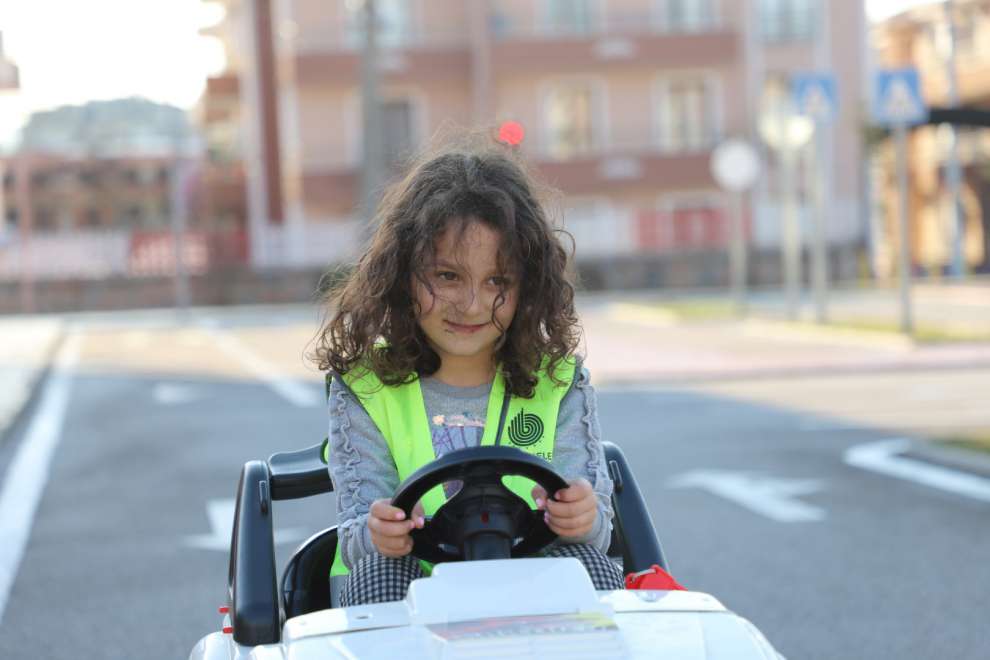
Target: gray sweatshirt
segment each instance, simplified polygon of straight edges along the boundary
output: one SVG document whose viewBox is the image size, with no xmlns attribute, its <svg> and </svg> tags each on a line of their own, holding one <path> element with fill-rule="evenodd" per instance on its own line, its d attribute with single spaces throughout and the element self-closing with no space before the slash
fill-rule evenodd
<svg viewBox="0 0 990 660">
<path fill-rule="evenodd" d="M 339 544 L 345 565 L 351 567 L 365 556 L 376 551 L 367 526 L 367 517 L 371 504 L 377 499 L 393 497 L 400 483 L 398 473 L 385 439 L 351 391 L 335 377 L 329 393 L 330 429 L 329 467 L 336 494 Z M 552 467 L 567 480 L 584 477 L 592 484 L 598 501 L 599 514 L 592 530 L 584 537 L 556 541 L 570 543 L 588 543 L 605 552 L 610 540 L 612 516 L 611 497 L 613 486 L 608 474 L 601 441 L 601 433 L 597 415 L 597 400 L 586 369 L 580 369 L 559 407 Z M 474 387 L 456 387 L 445 384 L 434 378 L 427 377 L 420 380 L 435 452 L 438 457 L 452 450 L 478 446 L 483 435 L 491 384 Z M 448 497 L 455 487 L 447 484 Z"/>
</svg>

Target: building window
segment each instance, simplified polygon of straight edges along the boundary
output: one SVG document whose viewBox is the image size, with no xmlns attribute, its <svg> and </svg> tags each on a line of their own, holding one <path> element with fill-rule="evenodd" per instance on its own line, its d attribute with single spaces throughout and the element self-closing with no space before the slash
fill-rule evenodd
<svg viewBox="0 0 990 660">
<path fill-rule="evenodd" d="M 406 99 L 386 100 L 382 105 L 382 113 L 381 117 L 384 138 L 383 142 L 385 163 L 392 171 L 397 171 L 410 155 L 414 146 L 413 134 L 414 132 L 412 107 L 410 101 Z"/>
<path fill-rule="evenodd" d="M 716 121 L 715 99 L 710 82 L 702 77 L 667 80 L 662 82 L 658 116 L 660 142 L 663 149 L 671 152 L 693 151 L 710 148 L 717 139 L 719 133 Z"/>
<path fill-rule="evenodd" d="M 577 35 L 589 34 L 597 30 L 599 22 L 599 17 L 596 11 L 598 0 L 545 0 L 544 9 L 544 25 L 551 34 Z"/>
<path fill-rule="evenodd" d="M 100 185 L 100 175 L 98 172 L 90 170 L 83 170 L 79 172 L 79 179 L 82 184 L 88 187 L 96 187 Z"/>
<path fill-rule="evenodd" d="M 39 208 L 35 216 L 34 225 L 36 229 L 50 231 L 55 229 L 56 225 L 56 214 L 49 208 Z"/>
<path fill-rule="evenodd" d="M 768 42 L 781 42 L 810 40 L 814 37 L 819 0 L 761 0 L 760 10 L 762 35 L 764 40 Z"/>
<path fill-rule="evenodd" d="M 792 82 L 788 73 L 775 71 L 766 73 L 764 78 L 762 94 L 760 100 L 762 111 L 766 114 L 776 115 L 786 112 L 792 102 L 791 93 Z"/>
<path fill-rule="evenodd" d="M 139 227 L 142 225 L 144 217 L 142 210 L 140 206 L 133 205 L 127 208 L 125 216 L 125 225 L 133 227 Z"/>
<path fill-rule="evenodd" d="M 544 112 L 546 131 L 546 150 L 548 155 L 556 158 L 565 159 L 589 153 L 595 149 L 594 123 L 595 97 L 593 87 L 586 83 L 569 83 L 556 85 L 547 93 L 544 105 Z"/>
<path fill-rule="evenodd" d="M 700 32 L 714 28 L 717 24 L 715 0 L 661 0 L 662 22 L 666 29 L 673 32 Z"/>
<path fill-rule="evenodd" d="M 83 221 L 83 225 L 87 227 L 98 227 L 101 223 L 101 216 L 100 211 L 94 208 L 90 208 L 85 211 Z"/>
<path fill-rule="evenodd" d="M 411 0 L 375 0 L 375 7 L 377 22 L 377 44 L 387 47 L 400 47 L 412 41 Z M 345 0 L 345 41 L 351 48 L 360 48 L 364 42 L 365 28 L 365 4 L 363 0 Z"/>
<path fill-rule="evenodd" d="M 15 228 L 19 226 L 19 212 L 17 208 L 8 208 L 6 211 L 6 219 L 5 217 L 6 225 L 10 228 Z"/>
</svg>

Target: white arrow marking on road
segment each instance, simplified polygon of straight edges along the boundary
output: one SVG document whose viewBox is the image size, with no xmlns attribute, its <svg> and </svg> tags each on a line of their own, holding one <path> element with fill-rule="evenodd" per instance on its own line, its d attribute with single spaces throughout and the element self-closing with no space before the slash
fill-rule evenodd
<svg viewBox="0 0 990 660">
<path fill-rule="evenodd" d="M 799 480 L 762 477 L 739 472 L 712 470 L 697 470 L 675 477 L 668 482 L 668 486 L 673 488 L 696 487 L 705 489 L 716 495 L 726 498 L 757 513 L 777 521 L 786 523 L 819 521 L 827 517 L 824 510 L 793 499 L 795 496 L 806 495 L 822 490 L 822 483 L 817 480 Z"/>
<path fill-rule="evenodd" d="M 187 403 L 196 399 L 201 396 L 195 387 L 184 385 L 165 383 L 159 383 L 155 385 L 152 394 L 154 400 L 161 405 L 172 406 Z"/>
<path fill-rule="evenodd" d="M 857 446 L 847 449 L 844 455 L 845 462 L 852 466 L 911 481 L 976 499 L 990 502 L 990 480 L 981 477 L 918 461 L 897 455 L 910 449 L 912 441 L 902 438 L 896 438 Z"/>
<path fill-rule="evenodd" d="M 208 500 L 206 507 L 211 529 L 211 534 L 185 536 L 184 544 L 191 547 L 211 550 L 228 551 L 230 548 L 236 504 L 234 499 Z M 276 545 L 301 540 L 307 536 L 305 530 L 295 528 L 274 531 L 274 541 Z"/>
</svg>

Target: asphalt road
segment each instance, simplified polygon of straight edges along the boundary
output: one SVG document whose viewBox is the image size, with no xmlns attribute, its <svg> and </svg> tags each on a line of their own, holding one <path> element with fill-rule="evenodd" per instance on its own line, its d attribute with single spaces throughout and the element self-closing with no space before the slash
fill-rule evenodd
<svg viewBox="0 0 990 660">
<path fill-rule="evenodd" d="M 77 366 L 72 370 L 61 437 L 0 626 L 0 658 L 183 658 L 200 637 L 219 627 L 227 570 L 226 551 L 202 546 L 228 532 L 211 527 L 210 512 L 223 519 L 243 461 L 319 442 L 327 426 L 318 375 L 304 366 L 301 354 L 307 335 L 297 329 L 280 333 L 279 325 L 301 319 L 242 316 L 215 325 L 178 327 L 153 321 L 126 325 L 89 322 L 80 334 Z M 990 587 L 988 503 L 851 467 L 842 460 L 846 449 L 891 437 L 889 432 L 844 424 L 834 419 L 676 386 L 612 385 L 600 390 L 600 414 L 605 436 L 624 448 L 647 499 L 674 575 L 686 586 L 711 593 L 755 623 L 787 658 L 988 658 L 984 604 Z M 276 505 L 276 527 L 291 539 L 334 523 L 332 495 Z M 0 453 L 1 480 L 11 479 L 8 469 L 36 415 L 28 414 Z M 729 495 L 734 483 L 747 493 L 763 492 L 785 510 L 760 512 L 760 503 Z M 292 550 L 293 541 L 279 545 L 280 561 Z"/>
</svg>

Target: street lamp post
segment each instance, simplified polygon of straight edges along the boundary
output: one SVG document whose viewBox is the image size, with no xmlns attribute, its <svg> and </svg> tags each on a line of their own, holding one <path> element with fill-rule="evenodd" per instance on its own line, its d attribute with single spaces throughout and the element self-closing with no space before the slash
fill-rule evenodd
<svg viewBox="0 0 990 660">
<path fill-rule="evenodd" d="M 764 116 L 760 122 L 760 132 L 765 142 L 779 153 L 781 170 L 781 204 L 783 220 L 782 257 L 784 268 L 784 283 L 788 318 L 795 320 L 798 315 L 801 281 L 801 243 L 795 173 L 797 153 L 810 139 L 814 131 L 813 123 L 806 117 L 794 114 L 789 107 L 781 107 L 777 111 Z"/>
<path fill-rule="evenodd" d="M 951 255 L 950 272 L 953 278 L 962 278 L 965 273 L 965 263 L 963 246 L 965 230 L 961 205 L 961 190 L 962 176 L 958 151 L 958 134 L 955 126 L 949 124 L 945 126 L 949 136 L 949 149 L 946 176 L 951 202 Z M 952 0 L 945 0 L 943 4 L 947 40 L 945 61 L 948 99 L 948 106 L 953 109 L 959 106 L 959 100 L 955 62 L 956 58 L 956 35 Z"/>
<path fill-rule="evenodd" d="M 379 57 L 378 38 L 378 21 L 375 0 L 364 0 L 363 5 L 364 39 L 362 53 L 361 82 L 363 153 L 363 166 L 361 182 L 361 210 L 363 214 L 365 236 L 371 236 L 371 223 L 384 179 L 383 135 L 381 102 L 379 88 L 380 76 L 378 62 Z"/>
</svg>

